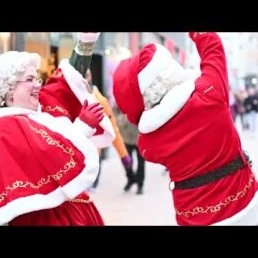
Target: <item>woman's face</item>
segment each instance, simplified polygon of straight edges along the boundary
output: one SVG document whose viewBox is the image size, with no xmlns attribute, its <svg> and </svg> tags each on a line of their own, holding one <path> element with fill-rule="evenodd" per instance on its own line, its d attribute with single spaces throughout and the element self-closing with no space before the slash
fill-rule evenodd
<svg viewBox="0 0 258 258">
<path fill-rule="evenodd" d="M 11 86 L 9 91 L 6 96 L 6 106 L 20 107 L 29 109 L 33 110 L 37 110 L 39 102 L 38 99 L 39 95 L 39 91 L 42 84 L 42 80 L 38 77 L 37 71 L 35 67 L 28 67 L 26 71 L 22 76 L 18 78 L 16 84 L 13 86 Z"/>
</svg>

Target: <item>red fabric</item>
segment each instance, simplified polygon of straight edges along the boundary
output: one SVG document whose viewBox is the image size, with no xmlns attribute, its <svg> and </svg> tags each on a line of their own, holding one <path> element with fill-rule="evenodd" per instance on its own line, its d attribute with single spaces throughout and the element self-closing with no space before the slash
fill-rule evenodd
<svg viewBox="0 0 258 258">
<path fill-rule="evenodd" d="M 0 208 L 7 203 L 21 197 L 33 195 L 38 193 L 43 194 L 47 194 L 58 188 L 63 186 L 77 176 L 82 171 L 85 166 L 83 154 L 77 149 L 69 141 L 59 134 L 51 131 L 45 127 L 37 123 L 25 116 L 10 116 L 0 118 L 0 134 L 1 138 L 0 145 L 1 152 L 0 159 L 0 173 L 1 177 L 0 184 L 0 193 L 5 193 L 0 200 Z M 63 148 L 58 147 L 58 143 L 62 143 L 65 148 L 73 151 L 72 154 L 65 152 Z M 72 160 L 75 165 L 70 167 L 65 173 L 63 172 L 67 166 Z M 10 128 L 19 128 L 19 130 L 10 130 Z M 23 154 L 26 153 L 26 158 Z"/>
<path fill-rule="evenodd" d="M 0 209 L 2 209 L 3 214 L 9 210 L 8 216 L 15 218 L 9 225 L 26 225 L 30 226 L 35 225 L 58 225 L 62 226 L 69 225 L 103 225 L 103 221 L 93 202 L 87 203 L 88 196 L 86 193 L 77 197 L 80 202 L 67 201 L 56 207 L 65 198 L 60 191 L 54 191 L 68 184 L 79 175 L 86 166 L 84 161 L 86 157 L 68 140 L 60 134 L 52 131 L 46 127 L 22 115 L 0 117 L 0 147 L 1 151 L 0 160 Z M 81 109 L 80 105 L 61 74 L 56 73 L 41 90 L 40 100 L 43 105 L 43 111 L 47 112 L 55 116 L 66 116 L 72 120 L 76 118 L 77 114 Z M 15 208 L 18 202 L 23 203 L 26 208 L 24 209 Z M 32 201 L 39 200 L 35 206 Z M 55 207 L 48 210 L 44 207 Z M 9 204 L 13 202 L 13 210 Z M 60 199 L 54 200 L 53 195 Z M 12 130 L 12 128 L 18 128 L 18 130 Z M 51 199 L 51 203 L 45 201 Z M 85 199 L 86 203 L 80 200 Z M 40 201 L 42 198 L 43 204 Z"/>
<path fill-rule="evenodd" d="M 16 217 L 15 219 L 9 222 L 9 226 L 104 226 L 104 222 L 101 216 L 93 202 L 85 203 L 81 202 L 82 199 L 89 200 L 89 196 L 85 194 L 83 196 L 79 196 L 74 200 L 79 202 L 74 202 L 68 201 L 59 206 L 55 208 L 42 210 L 29 213 Z"/>
<path fill-rule="evenodd" d="M 47 112 L 54 116 L 61 116 L 66 115 L 72 122 L 78 116 L 81 110 L 82 106 L 78 99 L 76 97 L 71 90 L 64 77 L 62 73 L 61 69 L 57 69 L 53 75 L 47 80 L 45 84 L 40 91 L 39 100 L 42 106 L 42 110 Z"/>
<path fill-rule="evenodd" d="M 56 117 L 61 116 L 67 116 L 73 122 L 79 115 L 82 109 L 82 105 L 74 94 L 71 90 L 64 77 L 62 73 L 61 69 L 57 69 L 53 75 L 47 80 L 45 85 L 41 89 L 39 97 L 39 100 L 42 106 L 42 111 L 47 112 L 52 115 Z M 95 130 L 97 130 L 94 135 L 100 135 L 104 132 L 103 128 L 98 125 Z"/>
<path fill-rule="evenodd" d="M 100 226 L 104 224 L 102 217 L 96 208 L 93 202 L 87 204 L 83 203 L 65 202 L 61 206 L 51 209 L 37 211 L 19 216 L 9 224 L 12 225 L 49 225 L 58 226 L 73 225 L 77 226 L 81 225 L 85 226 L 86 225 L 91 226 L 96 225 Z M 79 115 L 83 107 L 68 85 L 62 73 L 61 69 L 56 69 L 55 73 L 48 79 L 45 86 L 41 88 L 39 99 L 42 106 L 42 111 L 47 112 L 56 117 L 61 116 L 67 116 L 73 122 Z M 100 135 L 104 132 L 103 128 L 97 125 L 95 135 Z"/>
</svg>

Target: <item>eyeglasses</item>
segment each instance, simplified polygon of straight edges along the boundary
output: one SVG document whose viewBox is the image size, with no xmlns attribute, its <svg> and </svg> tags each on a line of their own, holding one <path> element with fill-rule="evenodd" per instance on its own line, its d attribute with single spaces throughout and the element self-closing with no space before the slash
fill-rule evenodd
<svg viewBox="0 0 258 258">
<path fill-rule="evenodd" d="M 36 86 L 34 87 L 41 87 L 43 83 L 43 81 L 40 77 L 36 76 L 38 77 L 32 77 L 22 81 L 16 81 L 16 83 L 24 83 L 24 82 L 28 83 L 32 83 Z"/>
</svg>

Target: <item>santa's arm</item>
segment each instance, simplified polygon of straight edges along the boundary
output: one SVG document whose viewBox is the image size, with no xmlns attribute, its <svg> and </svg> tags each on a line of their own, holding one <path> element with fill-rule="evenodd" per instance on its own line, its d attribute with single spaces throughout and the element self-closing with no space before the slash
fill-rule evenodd
<svg viewBox="0 0 258 258">
<path fill-rule="evenodd" d="M 198 85 L 201 87 L 205 84 L 207 85 L 207 89 L 202 90 L 212 90 L 212 87 L 214 87 L 216 91 L 221 92 L 222 96 L 228 98 L 228 86 L 229 88 L 227 66 L 225 53 L 221 38 L 217 33 L 213 32 L 190 32 L 189 35 L 195 44 L 201 60 L 200 65 L 201 70 L 201 74 L 200 81 L 205 83 L 199 83 Z"/>
</svg>

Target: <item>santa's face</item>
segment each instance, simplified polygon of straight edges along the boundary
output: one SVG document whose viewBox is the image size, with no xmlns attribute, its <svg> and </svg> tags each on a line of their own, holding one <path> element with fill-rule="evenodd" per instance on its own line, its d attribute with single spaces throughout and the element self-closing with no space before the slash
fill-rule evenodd
<svg viewBox="0 0 258 258">
<path fill-rule="evenodd" d="M 15 85 L 10 86 L 10 89 L 6 96 L 6 102 L 7 106 L 21 107 L 33 110 L 37 110 L 39 102 L 38 98 L 39 96 L 39 91 L 42 84 L 42 80 L 38 77 L 37 71 L 35 67 L 32 66 L 27 68 L 24 74 L 18 78 L 15 84 Z"/>
</svg>

